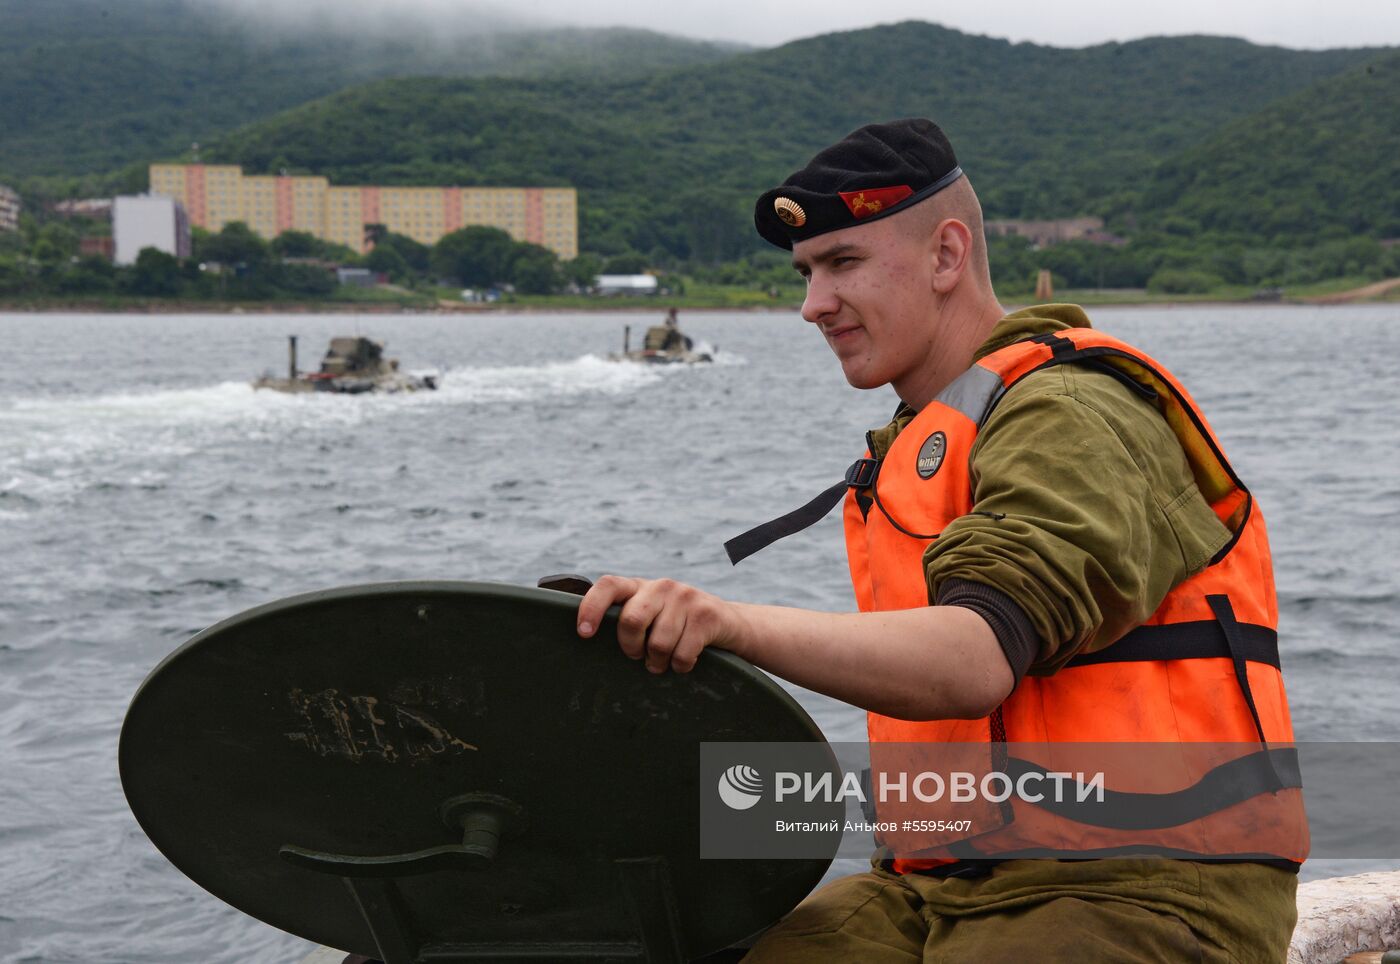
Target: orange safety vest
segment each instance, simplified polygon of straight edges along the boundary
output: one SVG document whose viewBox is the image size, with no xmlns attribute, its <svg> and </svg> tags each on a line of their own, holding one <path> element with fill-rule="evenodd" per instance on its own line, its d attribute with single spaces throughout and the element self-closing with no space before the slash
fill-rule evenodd
<svg viewBox="0 0 1400 964">
<path fill-rule="evenodd" d="M 1108 785 L 1109 794 L 1132 810 L 1149 798 L 1173 816 L 1144 828 L 1140 819 L 1081 822 L 1073 813 L 1014 800 L 943 813 L 926 806 L 881 808 L 879 817 L 976 815 L 969 833 L 882 834 L 897 872 L 929 868 L 961 859 L 1033 855 L 1055 840 L 1055 855 L 1092 857 L 1144 852 L 1183 857 L 1303 861 L 1309 847 L 1294 750 L 1291 723 L 1277 654 L 1277 605 L 1264 519 L 1190 396 L 1166 370 L 1136 349 L 1091 329 L 1075 329 L 1021 340 L 982 359 L 943 391 L 901 431 L 882 460 L 867 455 L 847 473 L 844 517 L 850 572 L 861 611 L 917 609 L 930 603 L 923 562 L 925 549 L 949 523 L 973 509 L 968 459 L 980 427 L 1000 399 L 1021 379 L 1046 367 L 1073 362 L 1104 370 L 1154 402 L 1182 445 L 1199 489 L 1233 537 L 1204 570 L 1173 588 L 1146 622 L 1102 650 L 1077 656 L 1051 676 L 1027 676 L 990 716 L 979 720 L 906 721 L 870 713 L 868 727 L 874 769 L 901 765 L 900 744 L 981 744 L 989 768 L 1006 770 L 1005 744 L 1036 744 L 1042 760 L 1010 760 L 1012 770 L 1058 765 L 1053 747 L 1079 743 L 1189 744 L 1169 768 L 1154 764 L 1134 785 Z"/>
</svg>

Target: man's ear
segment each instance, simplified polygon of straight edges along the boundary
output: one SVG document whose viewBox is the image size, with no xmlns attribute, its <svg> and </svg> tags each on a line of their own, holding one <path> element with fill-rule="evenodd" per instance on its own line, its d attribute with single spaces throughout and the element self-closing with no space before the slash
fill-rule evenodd
<svg viewBox="0 0 1400 964">
<path fill-rule="evenodd" d="M 939 223 L 933 234 L 933 249 L 930 253 L 934 260 L 933 286 L 936 291 L 945 294 L 953 290 L 957 285 L 967 267 L 972 251 L 971 231 L 963 221 L 953 218 L 948 218 Z"/>
</svg>

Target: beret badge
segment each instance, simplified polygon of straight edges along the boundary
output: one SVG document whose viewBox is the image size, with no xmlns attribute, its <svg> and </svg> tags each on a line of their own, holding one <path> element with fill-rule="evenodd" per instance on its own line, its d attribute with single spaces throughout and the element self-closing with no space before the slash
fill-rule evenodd
<svg viewBox="0 0 1400 964">
<path fill-rule="evenodd" d="M 786 224 L 791 227 L 801 227 L 806 223 L 807 215 L 803 208 L 795 201 L 786 197 L 777 197 L 774 202 L 774 210 L 778 217 Z"/>
<path fill-rule="evenodd" d="M 758 197 L 753 208 L 754 226 L 764 240 L 785 251 L 814 237 L 895 215 L 948 187 L 963 176 L 951 145 L 936 124 L 926 118 L 907 118 L 863 126 L 813 156 L 807 165 Z"/>
</svg>

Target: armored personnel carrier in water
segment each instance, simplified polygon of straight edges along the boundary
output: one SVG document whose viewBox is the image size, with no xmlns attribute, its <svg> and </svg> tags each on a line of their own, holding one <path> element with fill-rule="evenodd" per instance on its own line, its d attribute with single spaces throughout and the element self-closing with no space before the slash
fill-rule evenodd
<svg viewBox="0 0 1400 964">
<path fill-rule="evenodd" d="M 357 394 L 369 392 L 393 392 L 437 389 L 438 373 L 407 373 L 400 371 L 398 360 L 383 357 L 384 343 L 364 337 L 333 337 L 317 372 L 299 372 L 297 365 L 297 336 L 289 336 L 289 363 L 288 376 L 284 378 L 265 375 L 254 382 L 254 387 L 286 392 L 328 392 L 346 394 Z"/>
<path fill-rule="evenodd" d="M 631 349 L 630 342 L 631 326 L 624 326 L 624 344 L 622 353 L 613 353 L 608 356 L 610 361 L 630 361 L 657 364 L 689 364 L 713 361 L 713 350 L 697 349 L 694 341 L 679 330 L 675 309 L 670 309 L 663 324 L 651 326 L 646 331 L 642 348 L 638 350 Z"/>
</svg>

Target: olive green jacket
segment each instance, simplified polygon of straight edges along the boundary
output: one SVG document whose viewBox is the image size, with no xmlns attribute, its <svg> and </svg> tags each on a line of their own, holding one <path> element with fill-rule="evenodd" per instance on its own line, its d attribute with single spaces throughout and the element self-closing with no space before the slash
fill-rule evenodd
<svg viewBox="0 0 1400 964">
<path fill-rule="evenodd" d="M 974 509 L 996 515 L 966 515 L 949 524 L 924 555 L 931 601 L 944 581 L 955 578 L 994 586 L 1020 605 L 1035 629 L 1040 649 L 1028 672 L 1048 676 L 1078 653 L 1103 648 L 1146 619 L 1176 584 L 1202 569 L 1230 537 L 1195 485 L 1181 447 L 1156 409 L 1110 376 L 1069 364 L 1027 376 L 1002 399 L 979 433 L 970 456 Z M 1296 875 L 1260 864 L 1143 859 L 1072 862 L 1015 860 L 999 866 L 989 880 L 912 880 L 930 910 L 945 919 L 995 914 L 1002 941 L 1024 907 L 1059 900 L 1119 900 L 1186 923 L 1199 944 L 1200 960 L 1228 962 L 1282 961 L 1295 918 Z M 979 359 L 1023 337 L 1090 325 L 1081 307 L 1045 304 L 1003 317 L 975 357 Z M 905 411 L 872 435 L 879 457 L 914 415 Z M 1036 925 L 1049 952 L 1071 936 L 1046 931 Z"/>
<path fill-rule="evenodd" d="M 1065 364 L 1027 376 L 1002 399 L 980 431 L 969 458 L 975 514 L 964 515 L 947 526 L 924 554 L 931 601 L 937 599 L 940 584 L 954 578 L 998 588 L 1020 606 L 1034 628 L 1040 649 L 1028 673 L 1048 676 L 1078 653 L 1102 649 L 1145 620 L 1180 581 L 1204 568 L 1230 536 L 1197 488 L 1180 445 L 1156 408 L 1105 373 Z M 1090 325 L 1081 307 L 1070 305 L 1044 305 L 1015 312 L 1002 319 L 974 357 L 980 359 L 1014 341 L 1049 332 Z M 906 411 L 872 436 L 880 456 L 913 415 Z"/>
</svg>

